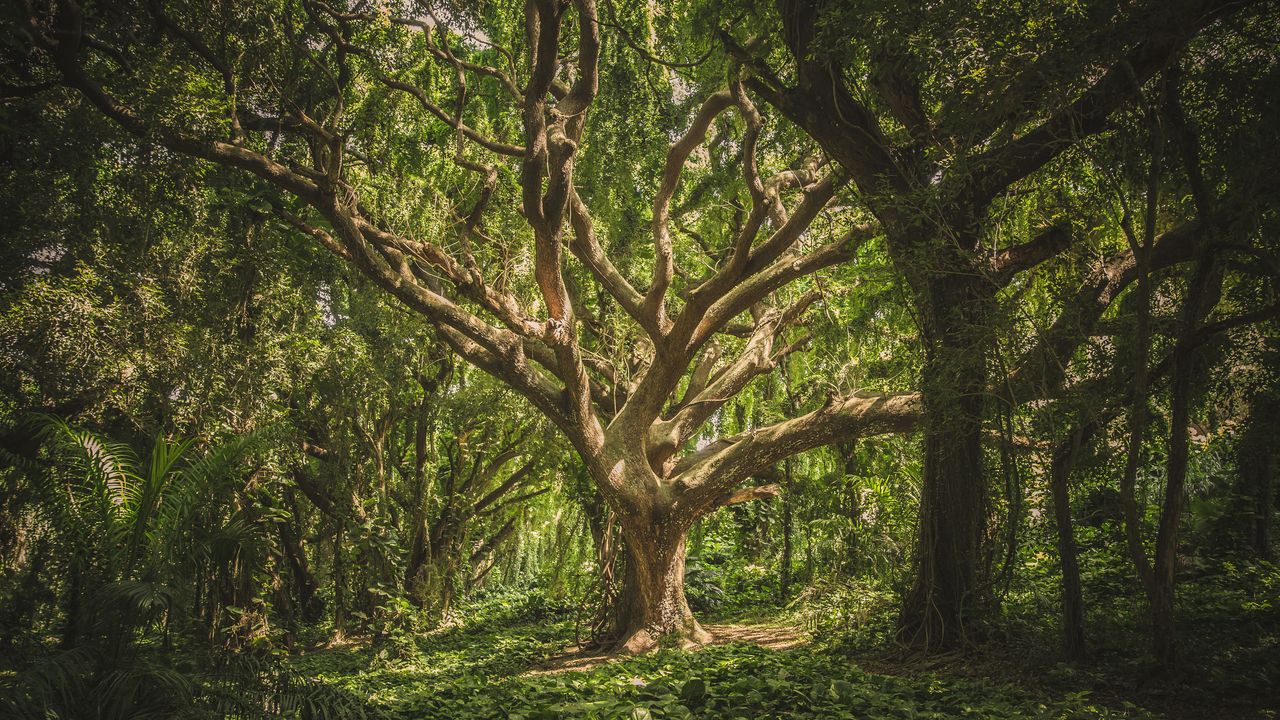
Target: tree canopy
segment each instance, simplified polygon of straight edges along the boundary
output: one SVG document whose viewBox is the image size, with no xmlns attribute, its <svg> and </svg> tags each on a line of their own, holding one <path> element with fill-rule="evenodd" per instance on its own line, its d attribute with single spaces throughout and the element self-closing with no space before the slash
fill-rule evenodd
<svg viewBox="0 0 1280 720">
<path fill-rule="evenodd" d="M 922 652 L 971 650 L 1001 633 L 1011 585 L 1043 545 L 1054 557 L 1063 653 L 1084 658 L 1088 535 L 1101 512 L 1116 532 L 1104 538 L 1142 598 L 1152 654 L 1166 668 L 1179 663 L 1177 584 L 1189 545 L 1266 560 L 1272 551 L 1276 342 L 1280 58 L 1275 3 L 1238 0 L 1094 3 L 677 0 L 663 3 L 258 0 L 226 3 L 49 1 L 6 9 L 4 98 L 3 449 L 7 526 L 15 529 L 4 593 L 44 588 L 55 597 L 64 649 L 91 645 L 93 594 L 137 582 L 180 587 L 198 631 L 225 649 L 297 640 L 309 627 L 378 640 L 449 621 L 486 589 L 533 582 L 573 605 L 593 641 L 627 654 L 712 641 L 693 611 L 717 606 L 707 563 L 770 568 L 770 603 L 806 596 L 830 577 L 881 577 L 893 602 L 893 639 Z M 226 464 L 169 475 L 169 462 L 197 451 Z M 32 622 L 47 601 L 30 600 L 11 623 Z M 201 498 L 199 518 L 161 509 Z M 43 546 L 60 548 L 56 569 L 33 560 Z"/>
</svg>

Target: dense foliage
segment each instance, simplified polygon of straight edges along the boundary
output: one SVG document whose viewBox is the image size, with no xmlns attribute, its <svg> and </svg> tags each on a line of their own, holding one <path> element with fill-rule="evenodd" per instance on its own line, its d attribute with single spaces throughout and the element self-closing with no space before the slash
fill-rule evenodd
<svg viewBox="0 0 1280 720">
<path fill-rule="evenodd" d="M 1270 717 L 1280 703 L 1280 570 L 1274 565 L 1280 399 L 1280 11 L 1275 2 L 1227 0 L 1161 2 L 603 1 L 238 0 L 231 3 L 43 0 L 5 6 L 0 79 L 0 713 L 17 717 Z M 573 644 L 591 667 L 568 671 L 549 659 Z M 597 666 L 593 653 L 639 655 Z"/>
</svg>

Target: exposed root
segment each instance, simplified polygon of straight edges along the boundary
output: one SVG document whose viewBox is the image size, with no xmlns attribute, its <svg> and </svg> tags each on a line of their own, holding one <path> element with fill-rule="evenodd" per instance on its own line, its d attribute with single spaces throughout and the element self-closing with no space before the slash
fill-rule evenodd
<svg viewBox="0 0 1280 720">
<path fill-rule="evenodd" d="M 690 627 L 682 631 L 663 636 L 653 634 L 649 629 L 641 629 L 636 631 L 617 644 L 615 652 L 621 655 L 639 655 L 653 650 L 665 643 L 687 651 L 695 650 L 713 642 L 713 635 L 695 621 Z"/>
</svg>

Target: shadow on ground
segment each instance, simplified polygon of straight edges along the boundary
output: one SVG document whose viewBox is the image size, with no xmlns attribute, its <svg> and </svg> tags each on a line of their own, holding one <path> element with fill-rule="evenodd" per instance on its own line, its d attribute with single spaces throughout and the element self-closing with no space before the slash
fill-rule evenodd
<svg viewBox="0 0 1280 720">
<path fill-rule="evenodd" d="M 806 644 L 809 640 L 807 634 L 794 627 L 772 624 L 705 624 L 703 628 L 712 634 L 711 647 L 735 643 L 753 644 L 769 650 L 788 650 Z M 624 657 L 612 654 L 597 648 L 571 645 L 565 651 L 525 674 L 531 676 L 552 675 L 567 672 L 591 670 L 606 663 L 618 661 Z"/>
</svg>

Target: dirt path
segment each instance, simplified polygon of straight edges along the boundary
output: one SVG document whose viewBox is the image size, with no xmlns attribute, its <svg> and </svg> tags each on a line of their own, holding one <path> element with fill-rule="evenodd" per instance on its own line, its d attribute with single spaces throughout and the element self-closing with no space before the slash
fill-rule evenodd
<svg viewBox="0 0 1280 720">
<path fill-rule="evenodd" d="M 797 628 L 782 625 L 708 624 L 702 626 L 713 635 L 710 645 L 722 645 L 738 642 L 753 643 L 769 650 L 786 650 L 808 643 L 810 638 L 807 634 Z M 528 672 L 529 676 L 551 675 L 569 672 L 588 670 L 627 657 L 570 645 L 563 653 L 552 658 L 541 666 Z"/>
</svg>

